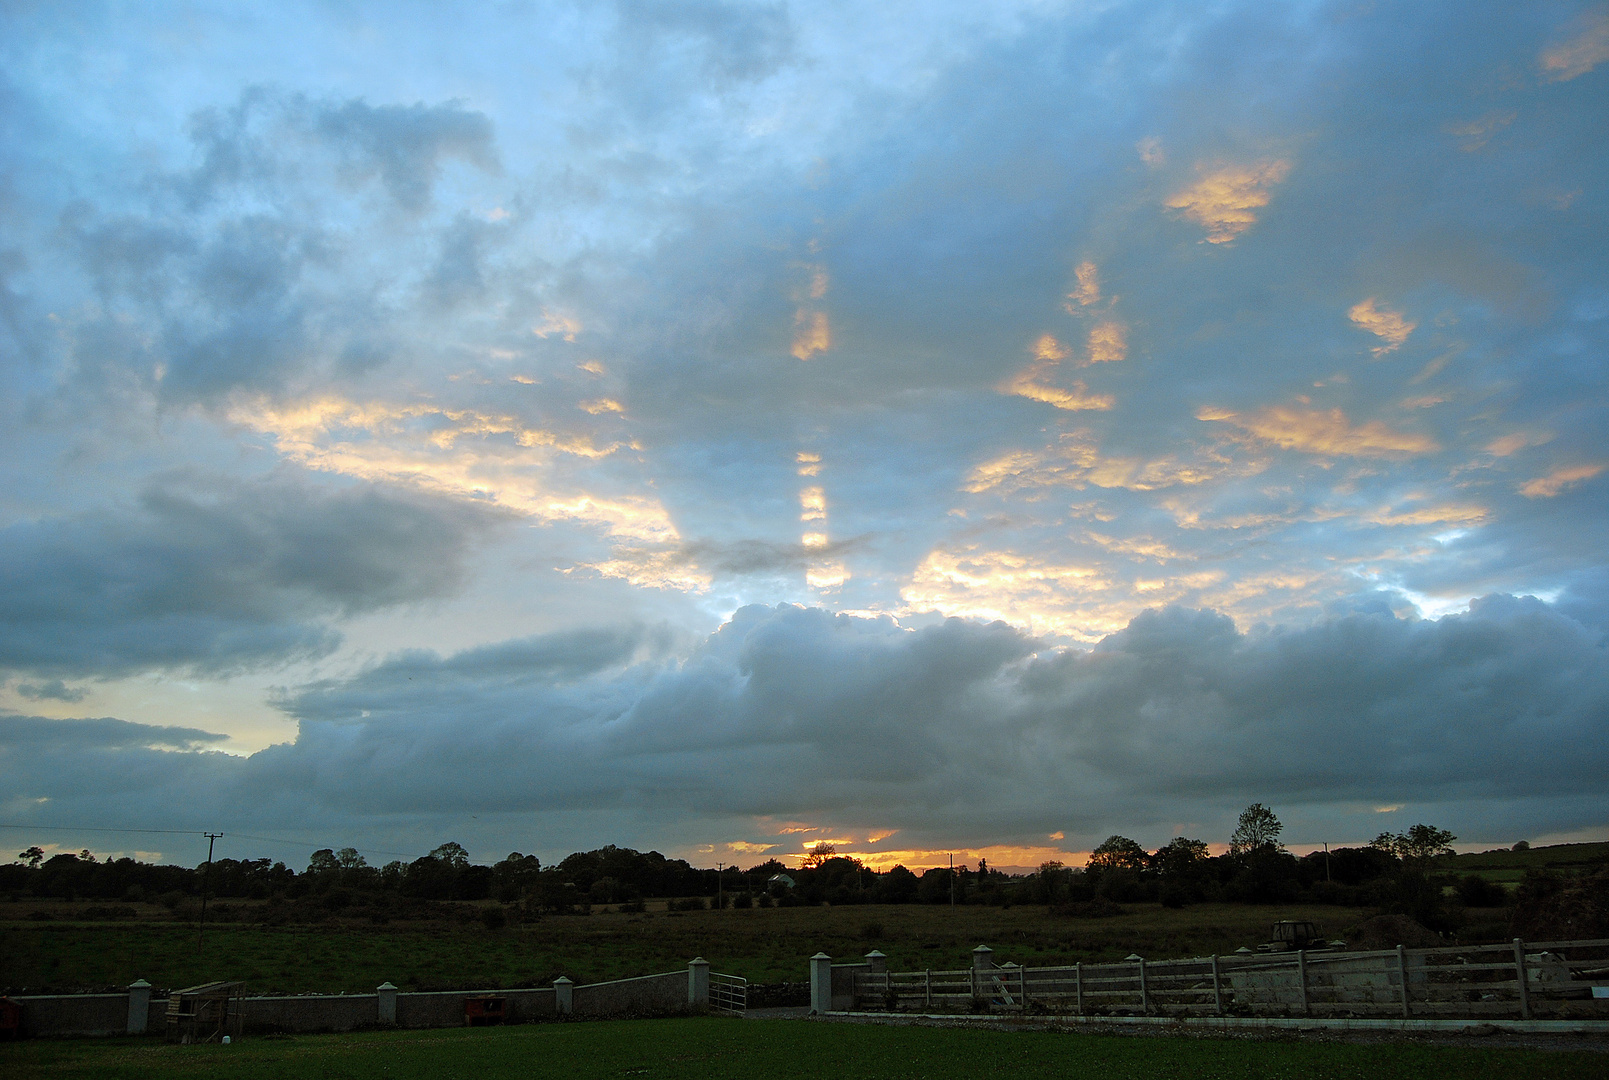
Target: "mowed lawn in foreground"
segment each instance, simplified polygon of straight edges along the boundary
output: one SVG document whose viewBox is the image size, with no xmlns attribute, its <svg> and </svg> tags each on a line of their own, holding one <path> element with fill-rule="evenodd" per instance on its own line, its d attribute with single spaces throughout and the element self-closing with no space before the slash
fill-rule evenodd
<svg viewBox="0 0 1609 1080">
<path fill-rule="evenodd" d="M 1459 1047 L 1395 1043 L 1354 1044 L 1293 1039 L 1274 1041 L 1223 1038 L 1131 1037 L 1036 1031 L 1008 1031 L 765 1020 L 697 1019 L 530 1025 L 525 1027 L 309 1036 L 275 1040 L 245 1040 L 233 1046 L 172 1046 L 149 1040 L 38 1041 L 0 1046 L 0 1074 L 19 1080 L 132 1080 L 163 1077 L 244 1080 L 456 1078 L 646 1078 L 713 1080 L 816 1076 L 868 1080 L 940 1077 L 1089 1077 L 1095 1080 L 1278 1078 L 1369 1080 L 1603 1078 L 1609 1056 L 1593 1052 Z"/>
<path fill-rule="evenodd" d="M 1372 913 L 1340 907 L 1204 905 L 1175 910 L 1137 903 L 1111 918 L 1080 919 L 1048 914 L 1043 907 L 994 908 L 905 905 L 757 909 L 638 915 L 557 916 L 502 930 L 487 930 L 472 920 L 443 924 L 257 926 L 241 923 L 207 926 L 204 955 L 198 956 L 196 926 L 172 921 L 78 922 L 66 904 L 52 923 L 13 918 L 0 923 L 0 987 L 64 990 L 125 985 L 140 977 L 159 987 L 179 987 L 216 979 L 244 980 L 252 993 L 368 992 L 387 979 L 405 990 L 540 986 L 563 974 L 580 983 L 673 970 L 702 955 L 718 970 L 766 983 L 807 980 L 807 958 L 819 951 L 850 961 L 875 948 L 889 955 L 892 970 L 953 969 L 969 966 L 971 949 L 983 943 L 995 949 L 995 960 L 1039 965 L 1116 960 L 1132 953 L 1158 959 L 1224 953 L 1266 940 L 1275 919 L 1311 919 L 1325 934 L 1336 934 Z"/>
</svg>

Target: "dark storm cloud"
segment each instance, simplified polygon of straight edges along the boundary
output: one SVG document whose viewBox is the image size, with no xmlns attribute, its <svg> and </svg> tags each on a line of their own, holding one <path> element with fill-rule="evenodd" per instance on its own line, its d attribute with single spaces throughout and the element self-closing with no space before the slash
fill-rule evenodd
<svg viewBox="0 0 1609 1080">
<path fill-rule="evenodd" d="M 1489 596 L 1467 614 L 1430 622 L 1359 612 L 1298 631 L 1241 632 L 1217 613 L 1179 609 L 1149 611 L 1092 651 L 1037 653 L 1038 643 L 1009 627 L 952 620 L 920 630 L 802 608 L 746 608 L 680 662 L 668 663 L 641 629 L 556 634 L 443 656 L 406 653 L 347 681 L 310 686 L 284 703 L 302 722 L 298 739 L 206 773 L 242 798 L 317 806 L 351 824 L 403 813 L 419 823 L 469 812 L 636 812 L 682 828 L 709 820 L 788 814 L 862 828 L 899 829 L 908 843 L 958 836 L 975 843 L 1032 842 L 1055 829 L 1096 841 L 1108 831 L 1163 832 L 1180 819 L 1220 825 L 1251 800 L 1276 803 L 1295 819 L 1338 819 L 1361 834 L 1377 823 L 1366 806 L 1381 801 L 1427 807 L 1453 831 L 1555 828 L 1592 805 L 1609 764 L 1609 655 L 1595 634 L 1535 599 Z M 43 774 L 33 788 L 68 807 L 94 793 Z M 193 768 L 172 754 L 175 773 Z"/>
<path fill-rule="evenodd" d="M 28 716 L 0 715 L 0 747 L 8 756 L 18 754 L 37 755 L 54 751 L 85 752 L 147 748 L 161 748 L 169 750 L 195 750 L 226 741 L 228 736 L 192 728 L 139 724 L 111 718 L 77 719 L 50 719 Z"/>
<path fill-rule="evenodd" d="M 449 594 L 459 585 L 463 559 L 475 537 L 498 518 L 492 511 L 361 488 L 333 491 L 289 483 L 259 482 L 206 491 L 159 485 L 146 491 L 135 508 L 13 524 L 0 533 L 0 667 L 45 674 L 102 677 L 161 667 L 220 671 L 327 653 L 340 639 L 325 620 Z"/>
</svg>

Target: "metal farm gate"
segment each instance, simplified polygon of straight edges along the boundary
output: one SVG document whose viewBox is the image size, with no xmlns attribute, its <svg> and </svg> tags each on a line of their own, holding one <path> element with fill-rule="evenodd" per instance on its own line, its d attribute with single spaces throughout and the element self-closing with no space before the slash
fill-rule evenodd
<svg viewBox="0 0 1609 1080">
<path fill-rule="evenodd" d="M 712 972 L 709 976 L 709 1006 L 712 1011 L 742 1016 L 746 1013 L 746 1007 L 748 980 L 743 977 Z"/>
</svg>

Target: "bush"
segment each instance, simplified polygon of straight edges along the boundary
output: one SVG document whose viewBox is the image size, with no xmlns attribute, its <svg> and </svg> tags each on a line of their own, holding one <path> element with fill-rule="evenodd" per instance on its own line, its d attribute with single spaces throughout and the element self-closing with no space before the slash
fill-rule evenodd
<svg viewBox="0 0 1609 1080">
<path fill-rule="evenodd" d="M 87 920 L 104 921 L 134 919 L 138 917 L 136 909 L 126 906 L 97 906 L 86 907 L 80 916 Z"/>
<path fill-rule="evenodd" d="M 1490 881 L 1476 874 L 1466 874 L 1458 881 L 1456 887 L 1458 896 L 1466 907 L 1492 908 L 1507 906 L 1509 902 L 1508 892 L 1501 884 Z"/>
<path fill-rule="evenodd" d="M 499 930 L 505 927 L 507 923 L 507 916 L 501 907 L 488 907 L 481 910 L 480 916 L 482 924 L 489 930 Z"/>
<path fill-rule="evenodd" d="M 667 912 L 683 912 L 708 910 L 708 905 L 705 899 L 700 897 L 693 897 L 682 899 L 672 899 L 667 902 Z"/>
<path fill-rule="evenodd" d="M 618 912 L 624 914 L 640 914 L 646 912 L 647 908 L 645 902 L 641 900 L 623 902 L 616 907 Z"/>
<path fill-rule="evenodd" d="M 732 906 L 736 909 L 750 909 L 753 905 L 753 899 L 750 893 L 745 892 L 734 897 L 732 901 Z"/>
<path fill-rule="evenodd" d="M 1054 906 L 1049 909 L 1050 914 L 1063 917 L 1080 918 L 1105 918 L 1125 914 L 1125 910 L 1117 904 L 1105 899 L 1099 898 L 1089 901 L 1075 901 Z"/>
</svg>

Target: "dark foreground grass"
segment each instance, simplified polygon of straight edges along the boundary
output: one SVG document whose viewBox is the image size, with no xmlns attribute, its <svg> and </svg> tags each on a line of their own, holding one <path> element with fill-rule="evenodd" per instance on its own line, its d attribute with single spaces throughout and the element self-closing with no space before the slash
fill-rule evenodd
<svg viewBox="0 0 1609 1080">
<path fill-rule="evenodd" d="M 702 955 L 718 970 L 765 983 L 807 980 L 807 958 L 819 951 L 849 961 L 876 947 L 885 953 L 893 970 L 954 969 L 970 966 L 973 946 L 989 944 L 997 960 L 1036 965 L 1117 960 L 1133 952 L 1155 959 L 1225 953 L 1266 940 L 1275 919 L 1307 919 L 1332 935 L 1371 913 L 1357 909 L 1314 906 L 1201 905 L 1174 911 L 1152 904 L 1132 904 L 1120 916 L 1083 920 L 1049 914 L 1043 907 L 858 906 L 710 911 L 679 914 L 564 916 L 494 931 L 461 922 L 447 925 L 208 926 L 205 955 L 197 956 L 195 927 L 175 922 L 108 923 L 7 921 L 0 924 L 0 987 L 63 990 L 124 986 L 139 977 L 168 989 L 218 979 L 244 980 L 250 993 L 368 992 L 387 979 L 405 990 L 545 986 L 561 973 L 581 983 L 673 970 Z"/>
<path fill-rule="evenodd" d="M 1117 1036 L 1035 1031 L 1006 1031 L 708 1018 L 536 1025 L 511 1028 L 305 1036 L 287 1040 L 245 1040 L 233 1046 L 171 1046 L 144 1040 L 37 1041 L 0 1047 L 0 1075 L 19 1080 L 139 1080 L 162 1077 L 244 1080 L 459 1078 L 648 1078 L 715 1080 L 805 1076 L 871 1080 L 960 1076 L 1087 1077 L 1097 1080 L 1276 1078 L 1371 1080 L 1603 1078 L 1609 1058 L 1593 1052 L 1384 1044 Z"/>
</svg>

